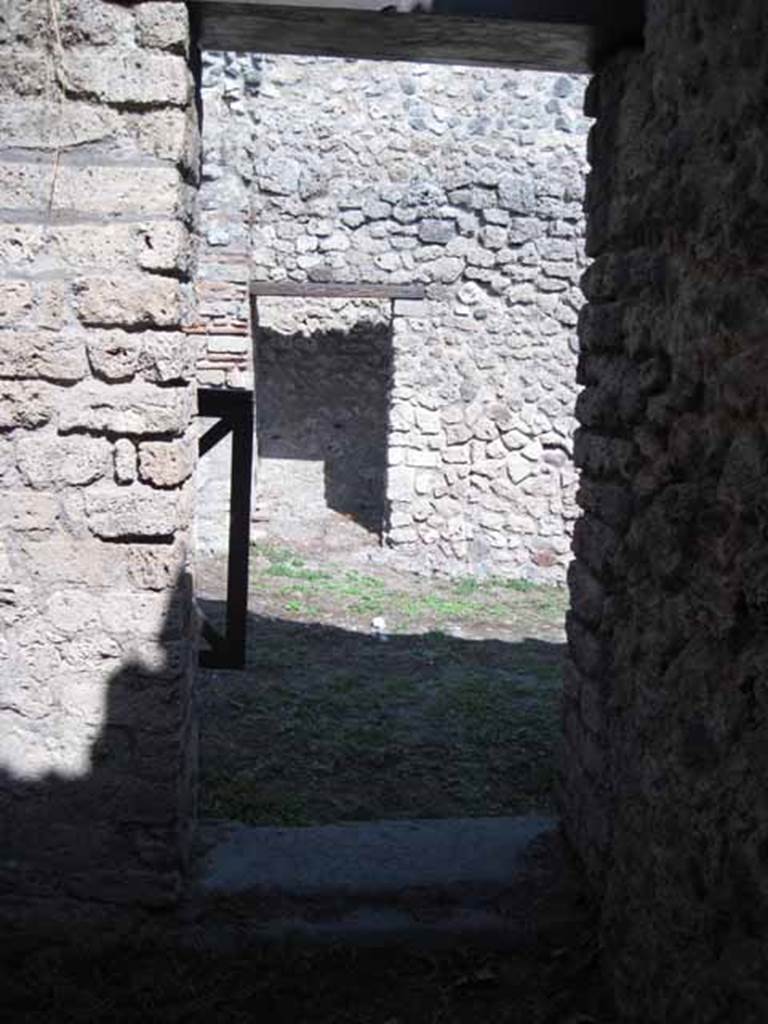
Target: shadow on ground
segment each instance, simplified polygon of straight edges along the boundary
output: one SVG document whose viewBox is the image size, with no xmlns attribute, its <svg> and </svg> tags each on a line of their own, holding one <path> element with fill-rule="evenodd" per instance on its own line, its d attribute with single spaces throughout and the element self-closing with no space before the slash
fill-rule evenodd
<svg viewBox="0 0 768 1024">
<path fill-rule="evenodd" d="M 243 672 L 209 671 L 201 680 L 201 813 L 206 816 L 235 819 L 254 824 L 304 825 L 389 818 L 477 817 L 551 811 L 559 720 L 563 644 L 534 639 L 511 642 L 467 639 L 440 632 L 380 636 L 337 627 L 250 614 L 247 666 Z M 214 623 L 221 622 L 224 606 L 214 601 L 203 601 L 203 613 Z"/>
<path fill-rule="evenodd" d="M 105 1022 L 264 1022 L 268 1024 L 508 1024 L 584 1024 L 612 1019 L 603 1014 L 594 929 L 586 922 L 554 942 L 535 942 L 514 952 L 460 947 L 438 950 L 398 948 L 303 947 L 297 944 L 217 946 L 184 905 L 177 911 L 158 897 L 174 898 L 161 862 L 145 864 L 146 874 L 137 877 L 133 841 L 150 792 L 164 813 L 167 787 L 141 759 L 144 747 L 117 743 L 125 732 L 153 738 L 152 749 L 165 751 L 178 735 L 178 723 L 163 701 L 169 686 L 179 679 L 188 652 L 183 624 L 170 628 L 187 606 L 184 585 L 173 598 L 164 639 L 168 654 L 160 670 L 130 660 L 107 679 L 104 717 L 86 773 L 77 781 L 50 776 L 31 783 L 3 772 L 0 787 L 9 828 L 3 837 L 5 911 L 14 923 L 0 935 L 0 1000 L 4 1021 Z M 407 776 L 451 762 L 432 791 L 453 794 L 449 778 L 470 776 L 469 761 L 452 761 L 454 740 L 474 733 L 478 750 L 493 738 L 494 714 L 466 714 L 460 682 L 473 667 L 487 680 L 488 694 L 500 690 L 503 678 L 534 689 L 535 666 L 546 667 L 554 690 L 561 645 L 525 641 L 519 644 L 457 640 L 440 635 L 402 636 L 385 642 L 350 631 L 253 618 L 249 669 L 246 673 L 210 674 L 203 690 L 212 723 L 230 735 L 232 749 L 242 755 L 245 737 L 255 741 L 246 751 L 251 768 L 262 768 L 273 743 L 286 771 L 283 781 L 291 779 L 287 754 L 295 744 L 302 775 L 317 774 L 316 793 L 332 792 L 335 773 L 350 781 L 362 756 L 365 783 L 391 774 L 407 792 Z M 29 933 L 14 919 L 33 897 L 57 902 L 60 913 L 54 929 L 41 917 Z M 401 688 L 420 664 L 421 710 Z M 361 724 L 375 723 L 385 741 L 372 762 L 371 734 L 357 731 Z M 80 899 L 95 899 L 101 908 L 91 929 L 82 915 Z M 293 673 L 294 704 L 285 712 L 286 668 Z M 356 695 L 355 714 L 340 700 L 347 689 Z M 482 772 L 505 772 L 504 762 L 491 760 Z M 418 784 L 412 792 L 417 803 L 430 791 Z M 534 747 L 520 741 L 520 764 Z M 513 749 L 506 726 L 500 725 L 497 734 Z M 159 857 L 169 858 L 168 847 L 158 843 Z M 125 902 L 127 878 L 135 903 Z M 325 776 L 317 765 L 338 765 Z M 526 694 L 518 693 L 518 711 L 525 706 Z M 437 738 L 427 743 L 430 720 Z M 171 857 L 174 877 L 181 866 Z M 374 796 L 381 803 L 389 789 Z"/>
</svg>

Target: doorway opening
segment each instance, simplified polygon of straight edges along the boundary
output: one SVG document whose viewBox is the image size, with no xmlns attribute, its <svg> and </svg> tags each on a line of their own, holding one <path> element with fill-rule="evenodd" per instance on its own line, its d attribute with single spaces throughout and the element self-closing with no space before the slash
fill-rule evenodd
<svg viewBox="0 0 768 1024">
<path fill-rule="evenodd" d="M 386 859 L 433 866 L 432 880 L 443 895 L 470 881 L 472 915 L 507 883 L 520 836 L 551 835 L 566 602 L 564 580 L 576 507 L 572 449 L 577 317 L 581 296 L 585 122 L 580 114 L 583 79 L 576 76 L 316 59 L 208 54 L 205 59 L 204 271 L 213 280 L 245 252 L 256 301 L 251 327 L 256 440 L 247 655 L 243 672 L 212 671 L 202 676 L 201 807 L 204 817 L 240 823 L 221 838 L 224 849 L 245 849 L 247 834 L 277 844 L 275 859 L 328 864 L 352 836 L 368 850 L 370 889 L 392 892 Z M 206 617 L 221 617 L 215 552 L 197 573 Z M 420 294 L 391 300 L 317 293 L 365 283 L 381 288 L 420 287 Z M 479 843 L 499 872 L 480 878 L 469 851 Z M 244 877 L 268 869 L 242 854 Z M 454 924 L 468 908 L 460 899 L 452 909 Z M 237 885 L 220 863 L 212 874 Z M 454 862 L 430 852 L 456 850 Z M 434 891 L 421 910 L 434 912 Z"/>
</svg>

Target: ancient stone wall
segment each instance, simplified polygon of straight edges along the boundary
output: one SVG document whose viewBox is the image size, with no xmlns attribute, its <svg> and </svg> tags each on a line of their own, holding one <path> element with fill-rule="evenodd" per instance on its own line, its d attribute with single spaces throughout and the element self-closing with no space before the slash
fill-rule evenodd
<svg viewBox="0 0 768 1024">
<path fill-rule="evenodd" d="M 542 579 L 562 579 L 569 557 L 576 474 L 571 466 L 577 313 L 582 301 L 577 282 L 584 267 L 582 205 L 586 121 L 581 114 L 583 81 L 577 77 L 492 70 L 281 57 L 258 58 L 208 54 L 204 74 L 204 144 L 202 297 L 238 295 L 246 242 L 252 277 L 262 281 L 422 284 L 425 300 L 394 302 L 392 325 L 393 369 L 390 397 L 387 542 L 406 564 L 443 572 L 488 571 Z M 243 359 L 243 335 L 213 335 L 232 324 L 223 299 L 199 328 L 210 339 L 202 371 L 212 383 L 223 384 Z"/>
<path fill-rule="evenodd" d="M 96 0 L 15 0 L 0 7 L 0 192 L 0 716 L 0 900 L 5 915 L 21 914 L 36 896 L 38 910 L 50 919 L 52 901 L 164 904 L 178 896 L 192 810 L 190 762 L 195 758 L 189 682 L 196 655 L 188 564 L 195 451 L 190 434 L 195 353 L 183 331 L 190 270 L 190 224 L 198 156 L 186 6 L 166 1 L 129 5 Z"/>
<path fill-rule="evenodd" d="M 575 454 L 582 471 L 569 628 L 572 665 L 567 694 L 564 801 L 565 823 L 603 895 L 603 942 L 623 1020 L 642 1022 L 756 1022 L 764 1019 L 768 910 L 768 807 L 765 778 L 768 725 L 766 711 L 768 478 L 765 262 L 768 215 L 766 99 L 768 10 L 762 1 L 650 0 L 646 52 L 620 54 L 598 73 L 590 91 L 589 108 L 597 117 L 590 144 L 592 168 L 588 189 L 588 252 L 595 258 L 585 281 L 589 304 L 582 313 L 579 418 Z"/>
</svg>

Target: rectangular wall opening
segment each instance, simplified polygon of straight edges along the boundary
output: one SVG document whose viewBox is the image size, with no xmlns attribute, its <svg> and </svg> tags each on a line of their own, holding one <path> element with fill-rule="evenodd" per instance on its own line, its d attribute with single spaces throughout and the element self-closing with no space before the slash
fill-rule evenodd
<svg viewBox="0 0 768 1024">
<path fill-rule="evenodd" d="M 203 102 L 206 112 L 201 279 L 216 297 L 217 332 L 201 364 L 210 384 L 229 386 L 228 346 L 254 402 L 256 430 L 247 653 L 243 671 L 206 671 L 201 680 L 201 813 L 211 824 L 208 884 L 243 895 L 261 888 L 319 900 L 335 927 L 450 935 L 483 930 L 499 939 L 511 925 L 505 907 L 530 908 L 530 875 L 515 873 L 533 844 L 556 842 L 554 794 L 564 648 L 565 590 L 577 482 L 572 460 L 578 283 L 583 267 L 584 119 L 580 76 L 316 59 L 207 54 L 204 59 Z M 247 352 L 231 337 L 223 278 L 244 266 L 256 291 Z M 216 618 L 222 552 L 210 543 L 197 571 L 203 611 Z M 342 293 L 363 285 L 420 290 L 398 298 Z M 285 925 L 283 910 L 262 922 L 265 931 Z M 319 931 L 299 909 L 303 935 Z M 199 494 L 204 511 L 215 473 Z M 417 910 L 402 905 L 403 891 L 415 897 Z"/>
</svg>

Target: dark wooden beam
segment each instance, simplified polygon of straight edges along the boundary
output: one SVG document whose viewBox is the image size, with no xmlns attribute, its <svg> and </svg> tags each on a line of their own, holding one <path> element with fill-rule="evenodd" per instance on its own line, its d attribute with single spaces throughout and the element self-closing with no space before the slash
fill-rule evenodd
<svg viewBox="0 0 768 1024">
<path fill-rule="evenodd" d="M 250 294 L 256 297 L 320 298 L 377 299 L 393 300 L 402 299 L 423 299 L 425 295 L 425 286 L 420 284 L 410 285 L 309 282 L 283 282 L 250 282 Z"/>
<path fill-rule="evenodd" d="M 642 44 L 645 0 L 392 0 L 191 0 L 198 45 L 203 49 L 332 56 L 350 58 L 406 60 L 455 64 L 471 64 L 569 72 L 588 72 L 608 54 L 622 47 Z"/>
</svg>

